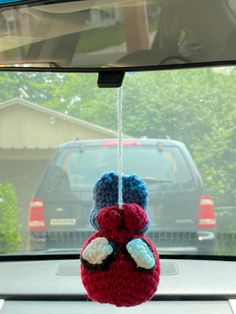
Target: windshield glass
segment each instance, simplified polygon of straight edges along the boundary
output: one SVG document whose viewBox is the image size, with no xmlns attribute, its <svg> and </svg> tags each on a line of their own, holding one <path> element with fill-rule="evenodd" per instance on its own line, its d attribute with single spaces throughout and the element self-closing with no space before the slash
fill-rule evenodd
<svg viewBox="0 0 236 314">
<path fill-rule="evenodd" d="M 148 233 L 162 254 L 227 255 L 236 255 L 235 245 L 236 233 L 236 197 L 235 160 L 236 144 L 235 140 L 236 104 L 234 88 L 236 81 L 236 69 L 231 67 L 191 69 L 155 72 L 126 73 L 123 86 L 123 175 L 137 174 L 146 182 L 149 191 L 147 211 L 151 222 Z M 117 172 L 117 89 L 99 89 L 96 85 L 97 75 L 90 73 L 40 73 L 0 72 L 0 209 L 1 213 L 0 230 L 1 235 L 0 254 L 38 253 L 79 251 L 84 241 L 94 231 L 88 220 L 90 212 L 94 207 L 93 198 L 93 186 L 102 174 L 111 171 Z"/>
<path fill-rule="evenodd" d="M 124 165 L 123 170 L 125 174 L 129 174 L 138 173 L 148 183 L 162 182 L 185 183 L 192 180 L 191 172 L 180 150 L 174 146 L 159 150 L 156 144 L 151 145 L 147 142 L 143 141 L 137 146 L 124 147 L 123 152 L 123 157 Z M 65 148 L 61 154 L 59 154 L 58 159 L 53 162 L 53 166 L 51 167 L 52 175 L 47 177 L 49 182 L 45 183 L 46 187 L 48 185 L 47 189 L 50 189 L 51 182 L 54 182 L 55 171 L 54 171 L 55 167 L 59 168 L 68 178 L 71 190 L 76 190 L 85 185 L 89 185 L 93 187 L 94 183 L 102 175 L 107 172 L 111 172 L 116 170 L 118 161 L 117 154 L 117 147 L 106 147 L 106 141 L 100 141 L 100 145 L 90 145 L 80 150 L 79 147 L 80 142 L 75 143 L 73 148 Z M 60 188 L 60 182 L 58 182 L 58 186 L 54 186 L 54 190 Z M 149 161 L 141 166 L 144 160 L 148 160 Z M 94 165 L 92 172 L 91 170 L 91 165 Z"/>
</svg>

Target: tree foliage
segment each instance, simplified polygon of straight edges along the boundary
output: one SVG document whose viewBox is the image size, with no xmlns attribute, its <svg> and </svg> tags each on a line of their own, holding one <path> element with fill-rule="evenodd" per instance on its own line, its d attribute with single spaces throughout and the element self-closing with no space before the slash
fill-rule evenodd
<svg viewBox="0 0 236 314">
<path fill-rule="evenodd" d="M 19 209 L 17 205 L 16 195 L 14 189 L 10 184 L 4 183 L 0 183 L 0 228 L 1 232 L 0 241 L 0 254 L 7 253 L 12 253 L 16 252 L 20 245 L 22 240 L 17 218 L 19 213 Z"/>
</svg>

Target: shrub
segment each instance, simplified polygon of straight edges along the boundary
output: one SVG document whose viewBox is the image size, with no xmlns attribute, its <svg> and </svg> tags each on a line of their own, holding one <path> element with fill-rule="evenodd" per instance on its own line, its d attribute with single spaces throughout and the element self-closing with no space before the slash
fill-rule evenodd
<svg viewBox="0 0 236 314">
<path fill-rule="evenodd" d="M 11 184 L 5 183 L 0 183 L 0 254 L 11 253 L 16 252 L 20 245 L 22 240 L 21 236 L 20 229 L 18 222 L 18 215 L 20 210 L 17 205 L 17 200 L 15 191 Z"/>
</svg>

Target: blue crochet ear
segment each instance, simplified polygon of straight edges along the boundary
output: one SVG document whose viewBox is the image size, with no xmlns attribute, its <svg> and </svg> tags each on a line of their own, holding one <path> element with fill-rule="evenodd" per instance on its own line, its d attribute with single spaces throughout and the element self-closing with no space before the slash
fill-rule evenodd
<svg viewBox="0 0 236 314">
<path fill-rule="evenodd" d="M 123 179 L 123 202 L 126 203 L 135 203 L 139 205 L 146 210 L 147 204 L 148 191 L 146 185 L 142 179 L 136 175 L 131 175 L 129 176 L 124 176 Z"/>
<path fill-rule="evenodd" d="M 112 206 L 117 205 L 118 201 L 118 176 L 114 173 L 113 172 L 105 174 L 97 181 L 93 190 L 93 200 L 95 201 L 95 205 L 93 210 L 92 210 L 90 215 L 89 220 L 93 227 L 97 230 L 99 230 L 99 225 L 97 221 L 97 217 L 101 209 L 108 206 Z"/>
<path fill-rule="evenodd" d="M 102 208 L 110 206 L 114 206 L 118 204 L 118 175 L 112 172 L 105 174 L 96 182 L 93 192 L 93 198 L 95 202 L 95 207 L 91 212 L 89 220 L 92 225 L 95 229 L 99 230 L 99 225 L 97 221 L 97 217 L 99 212 Z M 136 203 L 146 210 L 147 204 L 148 191 L 146 185 L 141 178 L 136 175 L 132 175 L 128 176 L 122 176 L 123 190 L 123 203 Z M 146 232 L 149 226 L 149 224 L 142 230 L 140 230 L 140 234 Z"/>
</svg>

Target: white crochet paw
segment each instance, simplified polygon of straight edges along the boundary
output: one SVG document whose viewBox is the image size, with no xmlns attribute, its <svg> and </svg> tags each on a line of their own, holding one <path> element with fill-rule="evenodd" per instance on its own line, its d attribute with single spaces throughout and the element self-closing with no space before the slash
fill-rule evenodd
<svg viewBox="0 0 236 314">
<path fill-rule="evenodd" d="M 155 263 L 156 263 L 154 254 L 150 246 L 144 239 L 139 238 L 131 240 L 127 243 L 126 248 L 128 252 L 134 261 L 138 268 L 142 268 L 143 269 L 148 270 L 152 269 L 155 265 Z"/>
<path fill-rule="evenodd" d="M 104 260 L 105 260 L 112 254 L 114 250 L 112 246 L 108 240 L 104 237 L 98 237 L 90 242 L 89 244 L 84 250 L 82 254 L 82 258 L 90 264 L 94 265 L 98 264 L 102 264 Z"/>
</svg>

